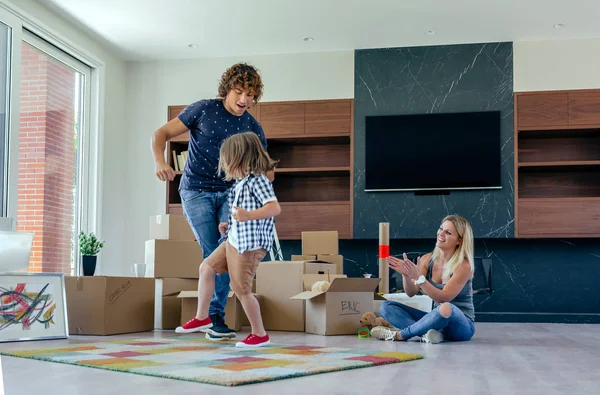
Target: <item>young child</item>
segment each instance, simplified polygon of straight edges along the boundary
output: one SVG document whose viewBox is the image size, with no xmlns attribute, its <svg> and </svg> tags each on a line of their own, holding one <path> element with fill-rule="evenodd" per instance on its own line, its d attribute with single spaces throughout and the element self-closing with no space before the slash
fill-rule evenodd
<svg viewBox="0 0 600 395">
<path fill-rule="evenodd" d="M 259 303 L 252 293 L 252 284 L 257 267 L 271 247 L 274 239 L 274 217 L 280 214 L 280 208 L 271 183 L 265 174 L 272 169 L 274 163 L 264 149 L 258 136 L 251 131 L 231 136 L 224 141 L 220 150 L 219 171 L 224 171 L 226 180 L 236 179 L 234 186 L 230 189 L 228 198 L 230 210 L 229 221 L 219 224 L 219 231 L 227 237 L 214 252 L 201 263 L 199 273 L 198 308 L 196 317 L 176 329 L 176 333 L 206 332 L 211 333 L 212 322 L 208 316 L 209 305 L 214 291 L 214 275 L 229 272 L 231 287 L 241 302 L 252 328 L 251 334 L 244 340 L 236 344 L 237 347 L 258 347 L 270 344 L 269 337 L 264 328 Z"/>
</svg>

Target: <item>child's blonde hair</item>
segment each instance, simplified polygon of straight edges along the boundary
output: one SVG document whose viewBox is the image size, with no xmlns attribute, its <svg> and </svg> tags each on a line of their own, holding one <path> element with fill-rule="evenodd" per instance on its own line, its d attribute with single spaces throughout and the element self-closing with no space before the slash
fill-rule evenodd
<svg viewBox="0 0 600 395">
<path fill-rule="evenodd" d="M 220 150 L 220 155 L 218 169 L 219 172 L 223 171 L 225 174 L 225 181 L 231 180 L 237 176 L 245 177 L 252 172 L 256 174 L 265 173 L 273 169 L 277 162 L 272 160 L 264 148 L 257 134 L 253 132 L 243 132 L 228 137 L 223 143 Z"/>
</svg>

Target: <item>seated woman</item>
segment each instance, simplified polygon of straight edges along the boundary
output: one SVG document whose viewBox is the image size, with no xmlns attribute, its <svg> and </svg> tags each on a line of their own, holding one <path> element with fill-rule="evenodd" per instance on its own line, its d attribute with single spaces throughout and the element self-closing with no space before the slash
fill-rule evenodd
<svg viewBox="0 0 600 395">
<path fill-rule="evenodd" d="M 424 341 L 431 343 L 438 343 L 444 340 L 453 341 L 466 341 L 471 339 L 475 331 L 474 322 L 475 318 L 472 291 L 472 280 L 474 272 L 473 234 L 470 224 L 464 218 L 454 215 L 445 217 L 437 233 L 437 240 L 433 252 L 418 258 L 416 266 L 404 253 L 403 259 L 392 257 L 387 258 L 388 266 L 402 275 L 404 290 L 409 297 L 414 296 L 420 289 L 434 301 L 433 310 L 428 313 L 394 301 L 386 301 L 381 305 L 380 313 L 391 325 L 401 330 L 393 330 L 381 326 L 372 328 L 371 335 L 381 340 L 407 340 L 412 337 L 421 336 Z"/>
</svg>

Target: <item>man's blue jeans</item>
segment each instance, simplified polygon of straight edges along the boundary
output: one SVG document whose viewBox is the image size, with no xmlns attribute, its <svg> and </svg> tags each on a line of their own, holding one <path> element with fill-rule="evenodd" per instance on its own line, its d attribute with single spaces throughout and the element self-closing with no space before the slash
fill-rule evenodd
<svg viewBox="0 0 600 395">
<path fill-rule="evenodd" d="M 218 246 L 221 238 L 218 228 L 219 222 L 227 222 L 229 217 L 228 196 L 228 192 L 206 192 L 187 190 L 179 190 L 182 201 L 183 212 L 195 235 L 202 248 L 203 254 L 203 258 L 207 258 Z M 218 315 L 224 319 L 224 311 L 230 289 L 230 279 L 228 273 L 224 273 L 215 275 L 215 290 L 209 308 L 209 315 Z"/>
</svg>

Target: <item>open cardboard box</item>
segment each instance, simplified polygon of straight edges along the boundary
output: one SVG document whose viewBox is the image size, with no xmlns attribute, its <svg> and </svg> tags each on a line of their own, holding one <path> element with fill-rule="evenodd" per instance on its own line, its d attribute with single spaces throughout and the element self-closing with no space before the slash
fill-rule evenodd
<svg viewBox="0 0 600 395">
<path fill-rule="evenodd" d="M 317 277 L 304 275 L 305 288 L 310 290 L 293 296 L 289 299 L 306 301 L 305 308 L 305 332 L 320 335 L 335 335 L 356 334 L 361 326 L 360 319 L 365 312 L 373 311 L 373 305 L 375 290 L 379 283 L 380 278 L 348 278 L 337 275 L 332 277 L 331 284 L 327 292 L 314 292 L 310 291 L 312 284 L 320 279 L 328 278 L 321 275 L 318 280 Z"/>
<path fill-rule="evenodd" d="M 181 300 L 176 296 L 182 291 L 194 291 L 197 295 L 198 284 L 198 280 L 193 279 L 165 278 L 163 279 L 155 279 L 155 304 L 154 325 L 155 329 L 166 330 L 171 330 L 180 325 L 181 317 Z"/>
<path fill-rule="evenodd" d="M 292 255 L 291 258 L 292 261 L 302 261 L 314 263 L 330 263 L 336 265 L 336 274 L 343 274 L 343 255 L 334 255 L 320 254 L 318 255 Z"/>
<path fill-rule="evenodd" d="M 304 291 L 303 275 L 310 274 L 336 275 L 336 265 L 328 263 L 318 263 L 303 261 L 272 261 L 260 263 L 257 269 L 256 278 L 256 290 L 261 298 L 261 312 L 265 329 L 269 331 L 292 331 L 305 332 L 305 304 L 303 300 L 293 300 L 289 298 Z"/>
</svg>

